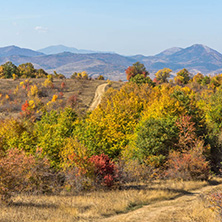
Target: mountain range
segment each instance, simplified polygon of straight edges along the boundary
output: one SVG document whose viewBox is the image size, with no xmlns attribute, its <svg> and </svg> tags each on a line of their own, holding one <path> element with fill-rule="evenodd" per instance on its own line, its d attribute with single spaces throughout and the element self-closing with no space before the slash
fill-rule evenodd
<svg viewBox="0 0 222 222">
<path fill-rule="evenodd" d="M 163 68 L 171 68 L 174 74 L 175 73 L 184 67 L 194 74 L 200 72 L 205 75 L 219 73 L 222 71 L 222 54 L 221 54 L 215 50 L 200 44 L 196 44 L 186 48 L 180 48 L 176 47 L 165 50 L 157 55 L 151 56 L 138 55 L 132 56 L 125 56 L 114 53 L 104 52 L 97 52 L 89 50 L 79 50 L 75 48 L 67 47 L 62 45 L 52 46 L 36 51 L 29 49 L 20 48 L 16 46 L 9 46 L 0 48 L 0 64 L 4 64 L 5 62 L 10 61 L 16 65 L 24 63 L 31 62 L 37 68 L 42 68 L 52 74 L 54 70 L 58 73 L 62 73 L 68 77 L 74 72 L 86 71 L 90 76 L 95 77 L 99 75 L 103 75 L 106 78 L 113 80 L 118 80 L 120 79 L 125 80 L 125 74 L 124 72 L 127 67 L 138 61 L 144 64 L 150 73 L 151 78 L 153 78 L 156 71 Z"/>
<path fill-rule="evenodd" d="M 43 53 L 47 55 L 54 54 L 56 54 L 64 52 L 70 52 L 72 53 L 83 54 L 96 53 L 96 51 L 89 50 L 79 49 L 73 47 L 69 47 L 62 45 L 53 45 L 55 46 L 51 46 L 38 50 L 38 52 Z"/>
</svg>

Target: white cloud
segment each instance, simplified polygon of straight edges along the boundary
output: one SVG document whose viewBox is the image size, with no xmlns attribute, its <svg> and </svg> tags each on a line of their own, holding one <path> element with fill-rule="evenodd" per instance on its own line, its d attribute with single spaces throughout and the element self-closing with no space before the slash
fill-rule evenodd
<svg viewBox="0 0 222 222">
<path fill-rule="evenodd" d="M 36 26 L 34 29 L 39 32 L 47 32 L 48 30 L 48 28 L 40 26 Z"/>
</svg>

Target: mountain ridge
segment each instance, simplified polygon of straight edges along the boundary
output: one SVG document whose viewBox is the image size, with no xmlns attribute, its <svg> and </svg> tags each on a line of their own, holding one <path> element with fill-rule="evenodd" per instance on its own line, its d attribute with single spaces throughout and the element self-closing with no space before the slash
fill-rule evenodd
<svg viewBox="0 0 222 222">
<path fill-rule="evenodd" d="M 44 55 L 43 53 L 39 52 L 29 49 L 25 48 L 21 48 L 17 46 L 13 45 L 9 46 L 3 47 L 0 47 L 0 57 L 12 56 L 14 55 L 27 56 L 31 56 L 29 57 Z"/>
<path fill-rule="evenodd" d="M 66 51 L 61 53 L 47 55 L 33 50 L 25 49 L 13 46 L 4 47 L 0 48 L 0 65 L 8 61 L 12 61 L 16 65 L 29 62 L 33 63 L 36 68 L 42 68 L 51 74 L 54 70 L 60 73 L 64 74 L 68 77 L 75 72 L 87 71 L 90 76 L 95 77 L 99 75 L 104 75 L 104 77 L 113 80 L 126 79 L 124 71 L 127 67 L 138 61 L 144 64 L 149 72 L 151 73 L 151 78 L 153 78 L 156 71 L 163 68 L 168 68 L 172 69 L 174 73 L 183 68 L 188 69 L 191 73 L 196 74 L 196 72 L 200 72 L 205 75 L 210 73 L 211 74 L 221 72 L 222 68 L 222 54 L 215 50 L 210 48 L 207 46 L 199 44 L 195 44 L 185 48 L 174 47 L 163 51 L 153 56 L 136 55 L 134 56 L 125 56 L 114 53 L 99 52 L 85 53 L 74 53 Z"/>
<path fill-rule="evenodd" d="M 102 53 L 112 53 L 112 54 L 116 52 L 106 52 L 90 50 L 82 49 L 78 49 L 74 47 L 70 47 L 62 45 L 51 45 L 53 46 L 48 46 L 48 47 L 37 50 L 39 52 L 43 53 L 47 55 L 56 54 L 65 52 L 69 52 L 77 54 L 85 54 Z"/>
<path fill-rule="evenodd" d="M 53 46 L 48 46 L 48 47 L 37 50 L 39 52 L 43 53 L 47 55 L 56 54 L 66 52 L 76 53 L 79 54 L 83 54 L 96 53 L 96 51 L 90 50 L 78 49 L 73 47 L 69 47 L 62 45 L 51 45 Z"/>
</svg>

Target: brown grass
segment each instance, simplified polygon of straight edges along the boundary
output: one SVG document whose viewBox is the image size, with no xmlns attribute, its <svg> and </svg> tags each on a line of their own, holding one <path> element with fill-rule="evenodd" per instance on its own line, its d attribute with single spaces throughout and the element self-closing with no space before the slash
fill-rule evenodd
<svg viewBox="0 0 222 222">
<path fill-rule="evenodd" d="M 178 221 L 182 222 L 185 221 L 210 222 L 221 221 L 221 219 L 217 212 L 208 201 L 202 199 L 202 198 L 199 197 L 194 200 L 195 201 L 189 202 L 189 204 L 187 206 L 181 207 L 176 210 L 169 212 L 168 213 L 167 217 L 166 215 L 163 221 Z M 174 219 L 177 218 L 177 220 Z M 161 219 L 160 222 L 162 221 Z"/>
<path fill-rule="evenodd" d="M 97 191 L 85 193 L 80 195 L 72 196 L 21 196 L 15 197 L 12 205 L 8 206 L 1 205 L 0 209 L 0 221 L 75 221 L 93 221 L 117 214 L 126 212 L 143 206 L 149 204 L 163 200 L 174 198 L 178 196 L 183 195 L 192 190 L 200 188 L 207 185 L 207 182 L 191 182 L 161 181 L 156 181 L 155 183 L 148 185 L 144 184 L 136 185 L 131 184 L 124 187 L 120 190 L 102 191 Z"/>
<path fill-rule="evenodd" d="M 104 80 L 93 80 L 63 79 L 65 80 L 59 79 L 54 79 L 53 83 L 55 87 L 47 90 L 47 96 L 41 98 L 42 102 L 46 103 L 51 100 L 53 95 L 58 95 L 61 90 L 61 83 L 65 81 L 65 87 L 63 91 L 63 97 L 61 102 L 66 103 L 67 99 L 71 96 L 75 95 L 78 99 L 78 103 L 76 107 L 77 112 L 84 113 L 89 107 L 94 97 L 97 86 L 107 82 Z M 31 100 L 24 95 L 26 94 L 18 94 L 14 95 L 14 91 L 20 83 L 26 81 L 23 79 L 14 80 L 10 79 L 0 79 L 0 94 L 6 95 L 6 94 L 10 96 L 10 102 L 7 103 L 1 106 L 0 113 L 0 117 L 11 116 L 16 117 L 21 111 L 21 106 L 26 100 Z M 39 87 L 46 79 L 30 79 L 32 85 L 36 84 Z M 119 82 L 112 82 L 112 87 L 116 88 L 120 88 L 123 83 Z M 57 108 L 60 107 L 59 103 Z"/>
<path fill-rule="evenodd" d="M 187 219 L 192 221 L 207 222 L 211 222 L 220 221 L 218 216 L 214 210 L 210 207 L 208 203 L 203 201 L 199 199 L 197 199 L 192 206 L 192 208 L 183 212 L 184 218 L 188 218 Z"/>
</svg>

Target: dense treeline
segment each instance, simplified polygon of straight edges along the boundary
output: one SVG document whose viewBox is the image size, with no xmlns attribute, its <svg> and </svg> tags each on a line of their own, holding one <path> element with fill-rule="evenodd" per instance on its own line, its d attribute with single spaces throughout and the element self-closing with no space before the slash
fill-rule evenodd
<svg viewBox="0 0 222 222">
<path fill-rule="evenodd" d="M 0 79 L 9 79 L 14 78 L 12 79 L 22 78 L 26 79 L 27 78 L 45 78 L 49 75 L 45 70 L 41 69 L 35 69 L 33 64 L 32 63 L 28 63 L 20 64 L 18 67 L 11 62 L 9 61 L 4 64 L 0 66 Z M 57 74 L 55 71 L 52 77 L 61 79 L 65 78 L 65 76 L 61 74 Z"/>
<path fill-rule="evenodd" d="M 18 67 L 11 62 L 6 62 L 6 63 L 0 66 L 0 78 L 4 79 L 11 78 L 15 79 L 18 78 L 43 78 L 47 77 L 48 73 L 47 73 L 42 69 L 35 69 L 32 63 L 27 63 L 19 65 Z"/>
<path fill-rule="evenodd" d="M 41 69 L 35 69 L 33 64 L 32 63 L 28 63 L 20 64 L 18 67 L 11 62 L 9 61 L 0 66 L 0 79 L 15 79 L 13 80 L 20 78 L 24 79 L 31 78 L 47 78 L 48 75 L 52 76 L 53 78 L 60 79 L 64 79 L 66 78 L 63 74 L 55 72 L 54 70 L 53 74 L 48 74 L 45 70 Z M 87 72 L 83 71 L 84 72 L 75 72 L 69 77 L 72 79 L 92 79 L 88 76 Z M 100 80 L 104 80 L 104 77 L 101 75 L 96 78 L 96 79 Z"/>
<path fill-rule="evenodd" d="M 47 104 L 42 103 L 39 91 L 30 86 L 25 90 L 32 96 L 32 100 L 40 103 L 28 101 L 22 106 L 20 119 L 9 119 L 1 120 L 0 129 L 0 148 L 1 152 L 0 165 L 0 187 L 9 197 L 13 188 L 12 184 L 17 177 L 26 178 L 15 183 L 18 188 L 25 179 L 27 190 L 38 189 L 39 184 L 48 183 L 58 184 L 73 189 L 87 189 L 97 186 L 104 186 L 109 187 L 115 184 L 120 184 L 125 182 L 157 177 L 162 178 L 181 178 L 187 180 L 208 179 L 211 170 L 220 172 L 222 157 L 221 153 L 222 149 L 221 132 L 222 122 L 222 75 L 217 75 L 213 77 L 205 77 L 199 73 L 192 77 L 186 69 L 179 71 L 174 79 L 169 80 L 171 69 L 164 69 L 157 72 L 154 81 L 149 78 L 149 74 L 141 63 L 137 63 L 126 70 L 128 82 L 123 85 L 119 90 L 111 88 L 107 91 L 100 105 L 93 111 L 83 116 L 78 116 L 73 105 L 68 103 L 63 109 L 46 109 Z M 10 176 L 7 170 L 11 165 L 16 173 Z M 45 83 L 45 87 L 51 87 L 52 82 L 49 77 Z M 49 190 L 51 185 L 45 186 L 41 185 L 41 189 L 45 192 Z M 48 179 L 51 174 L 55 175 L 53 182 Z M 50 103 L 56 104 L 58 98 L 54 98 Z M 30 178 L 31 169 L 36 169 L 32 174 L 34 178 Z M 18 162 L 22 157 L 24 161 L 19 166 Z M 38 173 L 38 167 L 46 170 Z M 5 176 L 12 179 L 6 181 Z"/>
</svg>

